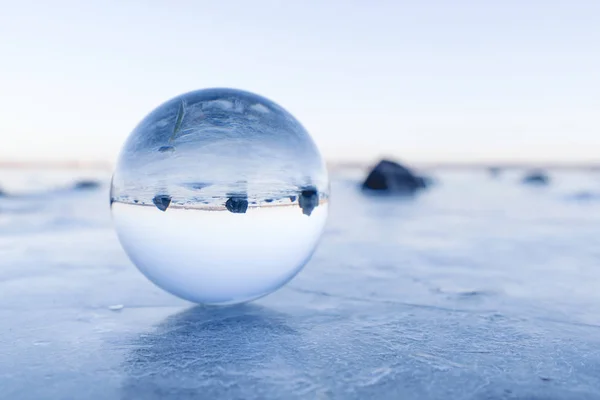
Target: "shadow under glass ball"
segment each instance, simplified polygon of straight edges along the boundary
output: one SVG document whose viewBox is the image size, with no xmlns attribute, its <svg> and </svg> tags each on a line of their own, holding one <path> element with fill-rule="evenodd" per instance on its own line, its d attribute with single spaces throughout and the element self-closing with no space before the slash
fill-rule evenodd
<svg viewBox="0 0 600 400">
<path fill-rule="evenodd" d="M 329 193 L 328 175 L 320 153 L 304 127 L 288 112 L 274 102 L 252 93 L 231 89 L 206 89 L 183 94 L 159 106 L 138 124 L 123 146 L 111 185 L 111 209 L 119 238 L 130 259 L 153 283 L 178 296 L 202 304 L 231 304 L 255 299 L 276 290 L 294 277 L 308 261 L 316 247 L 327 217 Z"/>
</svg>

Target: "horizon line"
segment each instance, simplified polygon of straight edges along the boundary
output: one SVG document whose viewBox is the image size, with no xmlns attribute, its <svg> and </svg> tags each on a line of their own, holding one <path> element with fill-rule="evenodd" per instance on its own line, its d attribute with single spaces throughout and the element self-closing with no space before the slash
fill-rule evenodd
<svg viewBox="0 0 600 400">
<path fill-rule="evenodd" d="M 328 169 L 360 168 L 366 168 L 374 165 L 379 161 L 383 159 L 391 159 L 412 167 L 424 169 L 479 169 L 490 168 L 513 169 L 532 168 L 555 169 L 600 169 L 600 160 L 596 161 L 580 161 L 576 162 L 564 161 L 544 161 L 542 162 L 533 160 L 527 161 L 494 160 L 486 161 L 449 161 L 445 160 L 435 161 L 420 161 L 406 162 L 393 157 L 379 157 L 369 161 L 358 160 L 354 161 L 346 160 L 327 160 L 326 162 Z M 21 161 L 12 160 L 8 161 L 0 161 L 0 168 L 29 169 L 41 168 L 64 169 L 91 169 L 114 170 L 114 164 L 107 161 L 94 160 L 90 161 L 72 160 L 56 161 L 58 160 Z"/>
</svg>

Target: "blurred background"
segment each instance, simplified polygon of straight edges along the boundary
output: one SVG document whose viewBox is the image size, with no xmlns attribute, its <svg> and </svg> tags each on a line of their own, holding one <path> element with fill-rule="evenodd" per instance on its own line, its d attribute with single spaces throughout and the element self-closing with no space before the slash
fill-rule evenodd
<svg viewBox="0 0 600 400">
<path fill-rule="evenodd" d="M 83 389 L 89 398 L 180 398 L 196 392 L 245 398 L 284 397 L 292 393 L 301 398 L 543 398 L 593 399 L 600 393 L 600 291 L 600 52 L 600 1 L 310 1 L 52 1 L 23 1 L 2 3 L 0 17 L 0 293 L 0 355 L 0 385 L 11 398 L 57 398 Z M 233 87 L 258 93 L 282 105 L 306 126 L 328 163 L 332 185 L 330 217 L 319 248 L 305 270 L 286 287 L 246 309 L 206 315 L 152 285 L 132 265 L 117 242 L 109 215 L 108 185 L 121 146 L 136 124 L 158 105 L 181 93 L 208 87 Z"/>
<path fill-rule="evenodd" d="M 1 132 L 5 140 L 0 152 L 1 162 L 113 163 L 126 136 L 147 113 L 163 102 L 186 91 L 210 87 L 233 87 L 259 93 L 279 103 L 300 120 L 311 133 L 329 162 L 368 162 L 384 153 L 402 158 L 411 163 L 555 163 L 575 165 L 598 162 L 600 87 L 600 62 L 598 18 L 600 7 L 596 1 L 506 1 L 499 3 L 471 1 L 286 2 L 280 1 L 239 2 L 155 1 L 110 1 L 85 3 L 61 0 L 49 3 L 35 1 L 7 2 L 0 17 L 0 52 L 3 57 L 0 85 Z"/>
</svg>

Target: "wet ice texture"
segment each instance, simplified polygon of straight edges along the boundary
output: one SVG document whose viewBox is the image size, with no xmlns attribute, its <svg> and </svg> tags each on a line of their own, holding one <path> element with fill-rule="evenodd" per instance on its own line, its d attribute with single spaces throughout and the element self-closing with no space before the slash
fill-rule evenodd
<svg viewBox="0 0 600 400">
<path fill-rule="evenodd" d="M 0 399 L 175 399 L 198 398 L 266 399 L 381 399 L 570 400 L 599 399 L 600 387 L 600 268 L 600 202 L 566 199 L 567 194 L 599 187 L 598 175 L 578 173 L 552 174 L 553 183 L 541 192 L 519 184 L 523 173 L 506 172 L 492 181 L 484 171 L 476 173 L 434 174 L 441 184 L 411 202 L 361 196 L 356 186 L 364 174 L 333 180 L 330 214 L 321 245 L 304 272 L 282 290 L 246 306 L 216 310 L 193 307 L 155 287 L 131 265 L 115 237 L 106 203 L 107 193 L 93 191 L 20 199 L 18 211 L 10 197 L 0 200 Z M 12 194 L 11 186 L 0 179 L 1 184 Z M 120 311 L 110 311 L 113 305 L 124 305 Z"/>
</svg>

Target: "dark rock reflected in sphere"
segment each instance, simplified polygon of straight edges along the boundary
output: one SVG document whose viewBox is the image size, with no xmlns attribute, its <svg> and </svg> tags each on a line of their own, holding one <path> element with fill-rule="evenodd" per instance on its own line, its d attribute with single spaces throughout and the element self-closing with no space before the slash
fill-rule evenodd
<svg viewBox="0 0 600 400">
<path fill-rule="evenodd" d="M 318 193 L 315 188 L 308 188 L 301 191 L 299 198 L 299 205 L 304 215 L 310 216 L 315 208 L 318 206 L 319 200 Z"/>
<path fill-rule="evenodd" d="M 410 194 L 426 187 L 427 185 L 424 178 L 416 175 L 412 170 L 402 165 L 392 161 L 386 160 L 382 160 L 373 168 L 362 185 L 363 189 L 379 191 L 391 193 Z"/>
<path fill-rule="evenodd" d="M 233 213 L 246 213 L 246 212 L 248 208 L 248 202 L 247 198 L 241 197 L 232 197 L 227 200 L 225 205 L 226 205 L 227 210 L 228 210 Z"/>
<path fill-rule="evenodd" d="M 207 89 L 187 93 L 172 99 L 154 109 L 136 127 L 123 146 L 111 184 L 111 209 L 121 244 L 140 271 L 158 286 L 185 299 L 204 304 L 231 304 L 255 299 L 276 290 L 295 276 L 310 258 L 320 238 L 328 213 L 329 184 L 325 163 L 307 131 L 289 112 L 270 100 L 252 93 L 231 89 Z M 301 198 L 300 211 L 294 204 L 294 195 Z"/>
<path fill-rule="evenodd" d="M 161 211 L 166 211 L 169 206 L 171 202 L 171 197 L 167 195 L 156 195 L 152 200 L 155 206 Z"/>
<path fill-rule="evenodd" d="M 543 186 L 550 184 L 550 179 L 548 175 L 543 171 L 539 170 L 535 170 L 527 173 L 522 180 L 522 183 L 526 184 Z"/>
</svg>

